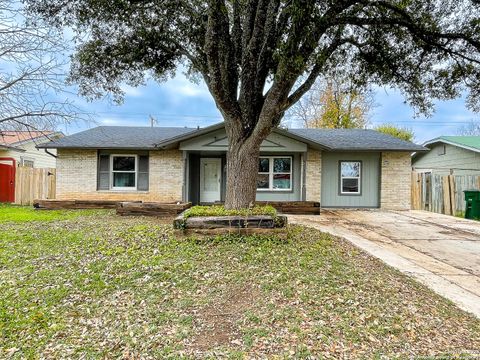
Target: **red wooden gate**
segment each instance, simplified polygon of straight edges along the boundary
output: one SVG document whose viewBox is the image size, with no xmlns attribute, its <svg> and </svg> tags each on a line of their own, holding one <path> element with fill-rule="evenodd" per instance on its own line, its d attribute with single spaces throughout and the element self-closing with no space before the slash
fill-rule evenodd
<svg viewBox="0 0 480 360">
<path fill-rule="evenodd" d="M 4 158 L 0 157 L 0 202 L 15 202 L 15 166 L 16 161 L 12 158 Z M 7 164 L 6 162 L 11 162 L 11 164 Z"/>
</svg>

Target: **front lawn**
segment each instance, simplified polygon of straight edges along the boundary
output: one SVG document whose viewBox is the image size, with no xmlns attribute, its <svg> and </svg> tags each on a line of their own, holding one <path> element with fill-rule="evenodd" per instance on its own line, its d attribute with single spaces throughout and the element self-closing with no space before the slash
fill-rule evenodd
<svg viewBox="0 0 480 360">
<path fill-rule="evenodd" d="M 260 237 L 220 237 L 213 239 L 176 239 L 172 227 L 152 218 L 115 216 L 112 211 L 50 212 L 33 212 L 25 208 L 3 206 L 0 210 L 0 216 L 10 209 L 16 214 L 13 218 L 3 215 L 0 230 L 0 358 L 139 358 L 143 359 L 217 357 L 242 358 L 246 357 L 315 358 L 368 358 L 385 356 L 403 358 L 414 355 L 457 354 L 480 349 L 480 322 L 419 284 L 342 241 L 314 230 L 297 227 L 291 228 L 288 240 Z"/>
</svg>

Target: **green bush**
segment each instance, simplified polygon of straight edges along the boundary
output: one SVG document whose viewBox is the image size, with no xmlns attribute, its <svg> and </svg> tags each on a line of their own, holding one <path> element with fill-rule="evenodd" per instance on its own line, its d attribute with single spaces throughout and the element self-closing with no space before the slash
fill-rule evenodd
<svg viewBox="0 0 480 360">
<path fill-rule="evenodd" d="M 277 217 L 277 212 L 275 208 L 269 205 L 263 206 L 257 205 L 251 208 L 245 209 L 236 210 L 232 209 L 225 209 L 225 207 L 221 205 L 215 205 L 211 206 L 194 206 L 188 209 L 184 213 L 184 219 L 191 217 L 223 216 L 240 216 L 263 215 L 268 215 L 273 217 Z"/>
</svg>

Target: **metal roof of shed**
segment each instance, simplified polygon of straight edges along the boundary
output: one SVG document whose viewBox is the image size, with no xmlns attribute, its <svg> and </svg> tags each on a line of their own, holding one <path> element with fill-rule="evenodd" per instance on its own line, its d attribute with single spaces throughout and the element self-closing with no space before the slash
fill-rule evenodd
<svg viewBox="0 0 480 360">
<path fill-rule="evenodd" d="M 463 148 L 469 150 L 476 152 L 480 152 L 480 136 L 441 136 L 439 137 L 428 141 L 423 145 L 426 146 L 437 143 L 445 143 Z"/>
</svg>

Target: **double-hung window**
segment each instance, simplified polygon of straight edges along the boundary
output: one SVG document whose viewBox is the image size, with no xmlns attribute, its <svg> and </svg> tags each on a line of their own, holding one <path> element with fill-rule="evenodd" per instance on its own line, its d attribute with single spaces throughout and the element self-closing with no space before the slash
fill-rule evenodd
<svg viewBox="0 0 480 360">
<path fill-rule="evenodd" d="M 111 179 L 112 189 L 122 190 L 127 189 L 136 189 L 137 185 L 137 155 L 113 155 L 110 157 L 111 161 Z"/>
<path fill-rule="evenodd" d="M 292 158 L 283 156 L 272 156 L 268 157 L 259 157 L 259 168 L 257 178 L 257 190 L 262 191 L 288 191 L 292 189 Z"/>
<path fill-rule="evenodd" d="M 340 194 L 351 194 L 353 195 L 361 193 L 361 161 L 340 161 Z"/>
<path fill-rule="evenodd" d="M 97 180 L 97 190 L 106 191 L 110 190 L 125 191 L 148 191 L 149 187 L 149 157 L 147 153 L 133 154 L 111 154 L 105 151 L 98 153 Z"/>
</svg>

